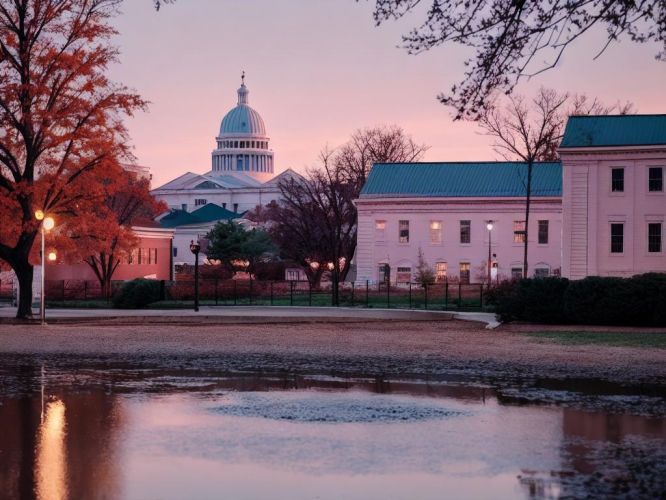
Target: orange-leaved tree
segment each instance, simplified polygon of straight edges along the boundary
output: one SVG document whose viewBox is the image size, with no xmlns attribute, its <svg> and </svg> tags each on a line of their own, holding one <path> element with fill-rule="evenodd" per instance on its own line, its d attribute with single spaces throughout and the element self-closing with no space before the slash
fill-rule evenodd
<svg viewBox="0 0 666 500">
<path fill-rule="evenodd" d="M 112 278 L 121 261 L 127 258 L 139 242 L 132 227 L 152 223 L 155 216 L 167 209 L 167 204 L 156 200 L 151 194 L 148 179 L 137 177 L 136 173 L 123 169 L 119 164 L 105 169 L 105 177 L 99 180 L 103 188 L 103 197 L 87 211 L 78 213 L 65 219 L 63 226 L 59 228 L 56 245 L 64 256 L 64 260 L 75 263 L 83 261 L 92 269 L 99 282 L 105 296 L 110 297 Z"/>
<path fill-rule="evenodd" d="M 103 178 L 106 170 L 131 157 L 127 143 L 127 135 L 122 119 L 145 106 L 145 102 L 127 88 L 108 80 L 108 65 L 116 60 L 117 50 L 109 40 L 116 33 L 110 22 L 117 13 L 118 0 L 16 0 L 11 2 L 0 1 L 0 221 L 0 258 L 8 263 L 16 273 L 19 284 L 18 318 L 31 317 L 33 267 L 30 256 L 39 228 L 33 214 L 38 209 L 57 218 L 70 218 L 91 210 L 104 196 Z"/>
</svg>

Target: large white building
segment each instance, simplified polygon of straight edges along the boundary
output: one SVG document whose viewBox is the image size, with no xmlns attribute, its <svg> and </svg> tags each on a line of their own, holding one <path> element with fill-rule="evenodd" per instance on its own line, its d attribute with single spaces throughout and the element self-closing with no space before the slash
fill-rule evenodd
<svg viewBox="0 0 666 500">
<path fill-rule="evenodd" d="M 238 103 L 223 118 L 216 139 L 216 146 L 211 155 L 211 170 L 203 174 L 188 172 L 153 190 L 153 195 L 158 199 L 165 201 L 172 210 L 180 210 L 191 212 L 211 203 L 239 214 L 260 205 L 265 205 L 279 198 L 278 181 L 285 176 L 294 175 L 293 171 L 288 169 L 275 177 L 274 155 L 263 119 L 259 113 L 249 105 L 249 91 L 244 81 L 245 77 L 243 73 L 241 86 L 238 90 Z"/>
</svg>

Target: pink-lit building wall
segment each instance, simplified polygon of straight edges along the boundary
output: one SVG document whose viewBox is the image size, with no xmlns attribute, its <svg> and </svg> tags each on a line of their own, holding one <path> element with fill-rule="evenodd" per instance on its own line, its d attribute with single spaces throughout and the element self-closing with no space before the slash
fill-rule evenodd
<svg viewBox="0 0 666 500">
<path fill-rule="evenodd" d="M 356 201 L 358 210 L 358 242 L 356 256 L 357 271 L 356 278 L 358 282 L 375 282 L 383 280 L 381 266 L 389 264 L 391 283 L 405 282 L 407 268 L 413 282 L 417 271 L 419 248 L 429 266 L 443 279 L 443 271 L 449 281 L 466 280 L 465 271 L 469 269 L 469 282 L 478 283 L 486 280 L 489 243 L 492 263 L 498 267 L 491 269 L 492 279 L 510 278 L 523 270 L 523 245 L 520 235 L 515 234 L 515 230 L 520 230 L 519 222 L 524 221 L 524 200 L 519 198 L 361 198 Z M 561 265 L 562 207 L 560 197 L 547 197 L 533 200 L 528 231 L 530 244 L 529 261 L 530 274 L 536 272 L 546 275 L 559 274 Z M 469 244 L 461 241 L 461 221 L 469 221 Z M 401 242 L 400 221 L 408 221 L 409 238 Z M 547 236 L 543 236 L 544 221 L 547 221 Z M 486 223 L 492 219 L 492 230 L 488 231 Z M 539 220 L 543 230 L 539 236 Z"/>
<path fill-rule="evenodd" d="M 560 149 L 563 168 L 563 275 L 576 280 L 590 275 L 609 276 L 628 276 L 648 272 L 666 272 L 665 234 L 666 220 L 666 194 L 663 183 L 663 176 L 666 171 L 666 146 L 617 147 Z M 661 169 L 661 187 L 654 179 L 651 186 L 649 176 L 651 168 L 654 176 Z M 612 227 L 616 228 L 616 247 L 612 249 Z M 616 172 L 615 186 L 612 179 L 614 168 Z M 620 246 L 619 235 L 620 231 L 622 235 Z"/>
</svg>

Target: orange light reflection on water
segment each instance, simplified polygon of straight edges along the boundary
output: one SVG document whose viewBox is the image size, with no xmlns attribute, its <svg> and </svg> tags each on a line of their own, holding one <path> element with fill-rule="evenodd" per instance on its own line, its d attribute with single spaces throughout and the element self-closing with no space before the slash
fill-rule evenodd
<svg viewBox="0 0 666 500">
<path fill-rule="evenodd" d="M 48 403 L 46 407 L 45 418 L 40 426 L 37 446 L 36 463 L 36 494 L 38 499 L 58 500 L 68 498 L 67 477 L 67 461 L 65 443 L 66 430 L 65 405 L 63 401 L 57 400 Z"/>
</svg>

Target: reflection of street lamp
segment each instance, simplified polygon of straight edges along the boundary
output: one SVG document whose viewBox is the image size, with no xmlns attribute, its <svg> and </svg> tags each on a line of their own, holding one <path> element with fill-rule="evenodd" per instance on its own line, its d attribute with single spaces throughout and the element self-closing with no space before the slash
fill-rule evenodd
<svg viewBox="0 0 666 500">
<path fill-rule="evenodd" d="M 40 319 L 41 325 L 46 325 L 45 318 L 45 232 L 54 228 L 55 222 L 53 218 L 49 216 L 46 216 L 42 210 L 38 210 L 34 213 L 36 220 L 40 221 L 41 245 L 41 251 L 40 256 L 41 256 L 40 299 Z M 55 260 L 55 252 L 50 252 L 54 255 L 54 259 L 50 259 L 51 254 L 49 254 L 49 260 Z"/>
<path fill-rule="evenodd" d="M 488 220 L 486 225 L 488 232 L 488 253 L 487 274 L 487 278 L 488 288 L 490 288 L 491 278 L 492 255 L 491 254 L 491 237 L 493 226 L 493 220 Z"/>
<path fill-rule="evenodd" d="M 198 261 L 198 257 L 201 247 L 198 241 L 196 243 L 191 239 L 190 248 L 191 252 L 195 255 L 195 294 L 194 301 L 195 299 L 194 309 L 195 313 L 199 311 L 199 286 L 198 279 L 199 281 Z"/>
</svg>

